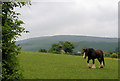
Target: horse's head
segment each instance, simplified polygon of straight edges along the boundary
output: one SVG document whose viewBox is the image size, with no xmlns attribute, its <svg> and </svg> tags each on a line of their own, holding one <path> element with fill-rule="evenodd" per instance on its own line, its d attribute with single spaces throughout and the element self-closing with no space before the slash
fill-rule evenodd
<svg viewBox="0 0 120 81">
<path fill-rule="evenodd" d="M 83 49 L 83 53 L 84 53 L 83 57 L 85 60 L 88 52 L 88 50 L 87 49 Z"/>
</svg>

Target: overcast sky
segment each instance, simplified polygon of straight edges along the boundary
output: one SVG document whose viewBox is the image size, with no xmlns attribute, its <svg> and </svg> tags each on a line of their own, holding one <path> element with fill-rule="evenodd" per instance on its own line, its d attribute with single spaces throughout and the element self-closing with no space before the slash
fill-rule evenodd
<svg viewBox="0 0 120 81">
<path fill-rule="evenodd" d="M 27 6 L 20 8 L 22 9 L 18 8 L 15 9 L 16 11 L 21 13 L 20 19 L 24 21 L 25 25 L 22 26 L 26 28 L 26 30 L 30 31 L 30 33 L 26 34 L 22 34 L 22 38 L 21 36 L 18 40 L 21 40 L 34 37 L 48 36 L 57 35 L 85 35 L 89 36 L 108 37 L 118 37 L 118 1 L 120 0 L 38 0 L 34 1 L 36 0 L 32 1 L 32 5 L 31 6 Z"/>
</svg>

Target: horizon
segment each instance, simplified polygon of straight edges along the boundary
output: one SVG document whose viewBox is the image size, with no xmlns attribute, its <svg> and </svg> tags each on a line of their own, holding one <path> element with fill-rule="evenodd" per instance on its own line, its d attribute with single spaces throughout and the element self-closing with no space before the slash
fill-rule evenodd
<svg viewBox="0 0 120 81">
<path fill-rule="evenodd" d="M 40 38 L 44 37 L 48 37 L 61 36 L 76 36 L 83 37 L 81 36 L 86 37 L 91 37 L 102 38 L 106 38 L 115 39 L 119 39 L 116 37 L 106 37 L 98 36 L 94 36 L 82 35 L 48 35 L 50 36 L 46 35 L 46 36 L 32 37 L 33 38 L 22 39 L 25 40 L 37 38 L 38 38 L 42 37 Z M 15 40 L 18 41 L 23 41 L 21 40 Z"/>
</svg>

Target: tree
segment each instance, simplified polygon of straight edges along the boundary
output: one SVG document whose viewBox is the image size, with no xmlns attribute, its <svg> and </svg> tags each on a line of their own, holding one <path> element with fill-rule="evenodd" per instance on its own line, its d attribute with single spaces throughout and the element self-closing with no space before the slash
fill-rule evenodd
<svg viewBox="0 0 120 81">
<path fill-rule="evenodd" d="M 67 41 L 65 41 L 63 45 L 63 49 L 65 52 L 66 53 L 72 53 L 74 48 L 74 46 L 71 42 Z"/>
<path fill-rule="evenodd" d="M 40 48 L 38 52 L 43 52 L 47 53 L 47 50 L 45 49 Z"/>
<path fill-rule="evenodd" d="M 59 43 L 55 43 L 51 45 L 53 46 L 49 49 L 49 52 L 56 53 L 61 53 L 61 50 L 63 52 L 64 51 L 66 53 L 72 53 L 74 48 L 74 46 L 71 42 L 67 41 L 63 42 L 64 41 L 59 41 Z"/>
<path fill-rule="evenodd" d="M 25 28 L 21 27 L 21 25 L 24 24 L 23 21 L 21 21 L 18 17 L 19 14 L 20 16 L 20 13 L 16 13 L 14 10 L 15 7 L 19 7 L 22 8 L 20 7 L 27 5 L 25 4 L 30 4 L 30 2 L 3 2 L 2 5 L 2 80 L 4 81 L 8 80 L 8 81 L 12 79 L 17 80 L 21 79 L 23 77 L 21 72 L 20 69 L 19 64 L 17 60 L 17 56 L 20 52 L 21 47 L 19 46 L 21 45 L 17 45 L 14 43 L 16 43 L 15 39 L 22 35 L 20 34 L 23 32 L 27 33 L 29 31 L 25 31 Z"/>
<path fill-rule="evenodd" d="M 57 53 L 60 53 L 62 47 L 61 46 L 59 43 L 53 43 L 51 49 L 50 47 L 49 52 L 55 53 L 59 54 Z"/>
</svg>

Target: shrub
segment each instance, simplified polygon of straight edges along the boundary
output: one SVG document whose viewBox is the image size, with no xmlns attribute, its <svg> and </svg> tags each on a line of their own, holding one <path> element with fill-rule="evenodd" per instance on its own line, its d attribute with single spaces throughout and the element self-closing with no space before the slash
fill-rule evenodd
<svg viewBox="0 0 120 81">
<path fill-rule="evenodd" d="M 114 53 L 110 56 L 113 58 L 118 58 L 118 55 L 115 53 Z"/>
<path fill-rule="evenodd" d="M 18 18 L 20 14 L 21 13 L 16 13 L 14 10 L 15 7 L 21 7 L 26 5 L 28 3 L 26 2 L 27 3 L 23 2 L 2 2 L 2 4 L 0 6 L 2 5 L 2 11 L 1 13 L 3 14 L 0 14 L 2 18 L 1 17 L 2 21 L 1 23 L 2 25 L 1 24 L 2 30 L 2 80 L 5 81 L 18 81 L 23 78 L 20 68 L 19 63 L 17 57 L 17 56 L 20 52 L 21 47 L 19 46 L 21 45 L 17 45 L 15 44 L 16 42 L 15 40 L 21 36 L 21 33 L 26 32 L 26 33 L 29 32 L 24 30 L 26 29 L 22 27 L 22 23 L 23 24 L 25 23 Z M 0 34 L 1 32 L 1 27 L 0 29 Z M 0 38 L 0 43 L 1 43 L 1 39 Z M 1 47 L 0 48 L 1 51 Z M 0 74 L 1 75 L 1 71 Z M 1 76 L 0 77 L 1 80 Z M 1 44 L 0 45 L 1 46 Z"/>
<path fill-rule="evenodd" d="M 60 54 L 60 52 L 55 50 L 52 48 L 51 48 L 47 51 L 50 53 Z"/>
<path fill-rule="evenodd" d="M 106 53 L 104 53 L 105 58 L 106 57 L 110 57 L 112 55 L 108 52 Z"/>
<path fill-rule="evenodd" d="M 43 52 L 47 53 L 47 50 L 45 49 L 40 48 L 38 52 Z"/>
</svg>

